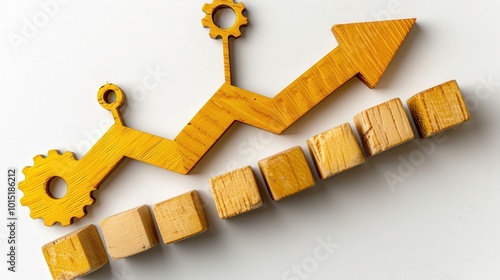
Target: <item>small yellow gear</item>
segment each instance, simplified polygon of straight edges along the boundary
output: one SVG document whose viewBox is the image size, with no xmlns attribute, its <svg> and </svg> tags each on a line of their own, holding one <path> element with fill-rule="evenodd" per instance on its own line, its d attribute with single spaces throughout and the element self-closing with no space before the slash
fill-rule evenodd
<svg viewBox="0 0 500 280">
<path fill-rule="evenodd" d="M 78 162 L 75 158 L 73 153 L 69 152 L 62 154 L 56 150 L 49 150 L 47 157 L 40 155 L 34 157 L 34 165 L 26 167 L 22 170 L 25 176 L 25 180 L 19 183 L 19 190 L 23 191 L 24 195 L 20 201 L 22 205 L 30 207 L 31 210 L 30 215 L 33 219 L 42 218 L 46 226 L 51 226 L 58 222 L 65 227 L 73 222 L 73 218 L 81 218 L 86 215 L 86 207 L 93 204 L 95 201 L 91 194 L 95 188 L 74 174 L 78 173 Z M 67 183 L 67 192 L 63 197 L 59 198 L 54 197 L 50 192 L 49 187 L 51 180 L 56 177 L 62 178 Z"/>
<path fill-rule="evenodd" d="M 203 27 L 210 29 L 209 33 L 210 37 L 214 39 L 221 38 L 228 38 L 231 36 L 237 38 L 241 36 L 241 32 L 240 28 L 247 25 L 248 22 L 246 17 L 242 14 L 245 10 L 243 3 L 236 3 L 232 0 L 215 0 L 210 4 L 204 4 L 202 9 L 207 15 L 202 19 L 202 23 Z M 220 10 L 224 9 L 227 8 L 231 9 L 235 14 L 236 19 L 234 23 L 231 27 L 227 28 L 222 28 L 216 25 L 214 21 L 214 15 Z"/>
</svg>

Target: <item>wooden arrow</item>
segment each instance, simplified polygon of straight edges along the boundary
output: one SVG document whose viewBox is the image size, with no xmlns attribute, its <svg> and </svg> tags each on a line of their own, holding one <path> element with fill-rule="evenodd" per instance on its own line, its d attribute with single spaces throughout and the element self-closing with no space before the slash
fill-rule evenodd
<svg viewBox="0 0 500 280">
<path fill-rule="evenodd" d="M 186 175 L 201 158 L 214 144 L 231 125 L 235 120 L 277 134 L 281 133 L 351 78 L 357 76 L 370 88 L 375 87 L 390 62 L 409 31 L 417 19 L 404 19 L 387 21 L 334 25 L 332 30 L 338 41 L 339 45 L 274 97 L 270 98 L 225 83 L 220 88 L 177 136 L 174 140 L 177 144 L 175 148 L 176 155 L 170 155 L 169 158 L 180 156 L 175 162 L 180 161 L 180 165 L 164 167 L 170 170 Z"/>
<path fill-rule="evenodd" d="M 357 76 L 370 88 L 375 87 L 389 63 L 415 22 L 415 18 L 398 20 L 335 25 L 332 29 L 339 45 L 274 97 L 270 98 L 230 85 L 230 72 L 226 69 L 226 81 L 175 138 L 171 140 L 126 127 L 118 109 L 123 105 L 125 97 L 120 88 L 111 84 L 104 85 L 98 92 L 98 101 L 103 107 L 112 112 L 115 123 L 81 160 L 76 160 L 73 154 L 69 152 L 62 154 L 55 150 L 50 151 L 47 157 L 39 156 L 34 157 L 34 165 L 23 169 L 26 179 L 19 183 L 19 187 L 24 193 L 21 203 L 31 208 L 31 218 L 43 218 L 46 225 L 50 226 L 57 222 L 66 225 L 72 224 L 74 218 L 80 218 L 86 215 L 86 206 L 95 203 L 92 194 L 125 157 L 131 158 L 182 174 L 188 174 L 200 160 L 232 124 L 237 121 L 277 134 L 281 133 L 351 78 Z M 66 195 L 61 198 L 56 198 L 51 194 L 48 186 L 55 176 L 64 179 L 68 187 Z M 110 93 L 116 94 L 116 100 L 112 102 L 107 99 Z M 229 56 L 225 56 L 225 65 L 229 66 Z"/>
</svg>

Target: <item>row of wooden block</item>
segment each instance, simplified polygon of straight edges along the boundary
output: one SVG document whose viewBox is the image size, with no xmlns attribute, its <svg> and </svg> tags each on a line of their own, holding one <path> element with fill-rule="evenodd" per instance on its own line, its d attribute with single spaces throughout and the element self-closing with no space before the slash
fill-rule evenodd
<svg viewBox="0 0 500 280">
<path fill-rule="evenodd" d="M 165 244 L 176 242 L 206 231 L 209 227 L 198 192 L 194 190 L 156 204 L 152 208 L 153 216 L 148 205 L 137 207 L 104 219 L 100 223 L 107 251 L 113 260 L 129 257 L 151 249 L 159 243 L 159 237 L 153 219 L 155 219 L 162 239 Z M 90 225 L 68 234 L 43 246 L 42 251 L 54 279 L 72 279 L 89 274 L 108 263 L 108 257 L 102 241 L 95 225 Z"/>
<path fill-rule="evenodd" d="M 417 94 L 406 101 L 418 132 L 421 138 L 426 138 L 469 120 L 470 116 L 456 81 L 450 81 Z M 400 99 L 396 98 L 361 112 L 354 117 L 354 122 L 366 155 L 370 157 L 413 139 L 414 133 Z M 365 158 L 358 142 L 349 123 L 345 123 L 312 137 L 307 140 L 307 145 L 320 179 L 325 179 L 366 162 Z M 315 182 L 304 153 L 300 147 L 295 147 L 257 162 L 271 197 L 276 201 L 298 193 L 314 186 Z M 210 180 L 212 191 L 220 218 L 224 219 L 244 213 L 262 206 L 262 201 L 252 169 L 248 166 L 216 177 Z"/>
<path fill-rule="evenodd" d="M 95 226 L 90 225 L 43 246 L 43 252 L 54 279 L 72 279 L 90 273 L 108 262 L 107 255 Z M 451 81 L 415 95 L 406 102 L 420 137 L 425 138 L 470 119 L 468 111 L 455 81 Z M 364 111 L 354 117 L 354 122 L 366 154 L 369 157 L 380 153 L 414 138 L 414 134 L 400 99 L 396 98 Z M 143 252 L 158 244 L 159 239 L 149 207 L 144 205 L 113 216 L 101 221 L 102 231 L 108 252 L 112 259 L 119 259 Z M 307 144 L 320 178 L 324 179 L 361 164 L 366 160 L 349 123 L 345 123 L 308 139 Z M 314 177 L 302 149 L 297 146 L 267 158 L 260 160 L 258 164 L 268 190 L 273 200 L 278 201 L 312 187 L 315 183 Z M 206 231 L 209 226 L 198 193 L 193 191 L 156 204 L 152 208 L 160 234 L 165 244 L 176 242 Z M 219 217 L 225 219 L 262 207 L 262 199 L 252 167 L 248 166 L 214 177 L 209 181 Z"/>
</svg>

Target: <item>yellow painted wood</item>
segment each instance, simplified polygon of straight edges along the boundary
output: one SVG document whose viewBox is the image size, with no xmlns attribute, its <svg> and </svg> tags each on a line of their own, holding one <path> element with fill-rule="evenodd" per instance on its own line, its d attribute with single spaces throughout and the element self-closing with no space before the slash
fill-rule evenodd
<svg viewBox="0 0 500 280">
<path fill-rule="evenodd" d="M 343 124 L 321 133 L 312 137 L 307 140 L 307 144 L 319 175 L 321 179 L 325 179 L 351 168 L 366 162 L 358 142 L 349 123 L 345 123 Z"/>
<path fill-rule="evenodd" d="M 204 5 L 206 16 L 201 23 L 210 29 L 210 36 L 214 38 L 222 38 L 224 42 L 224 60 L 226 81 L 173 140 L 160 137 L 125 126 L 119 110 L 125 100 L 125 96 L 120 88 L 112 84 L 106 84 L 98 91 L 98 100 L 101 105 L 112 113 L 115 123 L 89 151 L 84 157 L 78 160 L 70 151 L 62 154 L 56 150 L 50 150 L 47 157 L 39 155 L 34 158 L 34 165 L 24 168 L 25 180 L 19 183 L 19 188 L 24 194 L 20 203 L 31 208 L 30 214 L 33 219 L 42 218 L 46 226 L 51 226 L 57 222 L 65 226 L 86 215 L 88 206 L 95 202 L 92 194 L 121 162 L 125 158 L 130 158 L 182 174 L 188 174 L 200 160 L 232 124 L 236 121 L 278 134 L 283 131 L 354 76 L 358 76 L 367 86 L 374 87 L 416 20 L 408 19 L 335 25 L 332 30 L 339 43 L 339 45 L 272 98 L 248 91 L 231 84 L 230 71 L 229 37 L 240 37 L 240 27 L 246 25 L 247 21 L 243 14 L 244 7 L 241 3 L 237 4 L 230 0 L 216 0 L 211 4 Z M 224 8 L 234 9 L 236 16 L 236 22 L 232 27 L 224 29 L 217 27 L 213 22 L 213 13 Z M 48 186 L 54 177 L 59 177 L 67 183 L 68 191 L 64 197 L 57 199 L 50 193 Z M 116 97 L 116 101 L 108 100 L 113 93 Z"/>
<path fill-rule="evenodd" d="M 315 182 L 311 171 L 301 147 L 297 146 L 284 151 L 259 161 L 258 164 L 270 194 L 273 200 L 278 201 L 301 192 L 314 186 Z"/>
<path fill-rule="evenodd" d="M 413 139 L 414 134 L 401 102 L 400 98 L 396 98 L 363 111 L 353 118 L 367 156 L 372 156 L 385 151 L 389 149 Z"/>
<path fill-rule="evenodd" d="M 54 279 L 72 279 L 89 274 L 108 263 L 108 258 L 98 232 L 94 225 L 89 225 L 42 246 L 43 254 Z M 405 142 L 413 138 L 413 134 L 399 97 L 358 113 L 354 119 L 358 130 L 369 155 L 373 155 Z M 108 252 L 114 260 L 137 254 L 155 246 L 159 241 L 148 205 L 144 205 L 102 220 L 101 225 Z M 154 205 L 153 209 L 158 226 L 165 244 L 182 240 L 206 231 L 209 227 L 198 192 L 194 190 Z M 360 148 L 349 123 L 345 123 L 308 139 L 307 143 L 322 179 L 365 162 Z M 314 179 L 302 149 L 297 146 L 259 161 L 258 164 L 272 198 L 277 201 L 314 186 Z M 209 179 L 218 212 L 222 220 L 231 217 L 262 207 L 262 199 L 251 167 L 247 166 Z M 456 82 L 450 81 L 415 95 L 407 101 L 422 119 L 433 115 L 443 125 L 453 126 L 469 116 Z M 121 117 L 116 113 L 116 122 L 122 122 Z"/>
<path fill-rule="evenodd" d="M 220 218 L 224 219 L 239 215 L 263 206 L 262 200 L 254 174 L 250 166 L 247 166 L 215 177 L 214 177 L 209 180 L 216 207 Z"/>
<path fill-rule="evenodd" d="M 207 14 L 202 20 L 202 25 L 206 28 L 210 28 L 209 37 L 216 39 L 221 38 L 223 42 L 224 65 L 225 77 L 225 83 L 231 84 L 230 50 L 229 37 L 238 38 L 241 36 L 241 32 L 240 28 L 247 25 L 247 18 L 242 14 L 245 10 L 243 3 L 236 3 L 231 0 L 215 0 L 210 4 L 204 4 L 202 10 Z M 235 15 L 235 21 L 231 27 L 227 28 L 222 28 L 215 23 L 214 20 L 215 14 L 222 9 L 231 9 Z"/>
<path fill-rule="evenodd" d="M 98 232 L 94 225 L 90 225 L 77 230 L 47 244 L 42 247 L 42 251 L 53 278 L 57 280 L 71 280 L 91 273 L 108 263 L 108 257 L 104 248 Z"/>
<path fill-rule="evenodd" d="M 435 134 L 465 122 L 470 119 L 470 114 L 468 110 L 456 81 L 452 80 L 417 94 L 407 100 L 407 104 L 419 134 L 420 138 L 427 138 Z"/>
<path fill-rule="evenodd" d="M 139 207 L 128 210 L 105 219 L 100 222 L 107 250 L 112 259 L 115 260 L 128 257 L 145 251 L 150 249 L 157 245 L 159 240 L 153 220 L 148 205 L 144 205 Z"/>
<path fill-rule="evenodd" d="M 153 206 L 153 211 L 162 239 L 165 244 L 169 244 L 175 242 L 180 241 L 198 234 L 205 232 L 209 227 L 198 192 L 194 190 L 173 198 L 161 202 Z"/>
</svg>

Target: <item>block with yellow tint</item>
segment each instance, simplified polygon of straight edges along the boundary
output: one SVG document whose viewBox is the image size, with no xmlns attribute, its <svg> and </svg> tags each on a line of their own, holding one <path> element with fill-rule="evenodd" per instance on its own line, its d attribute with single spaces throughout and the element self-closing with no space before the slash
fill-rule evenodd
<svg viewBox="0 0 500 280">
<path fill-rule="evenodd" d="M 120 213 L 102 220 L 100 223 L 108 252 L 112 259 L 115 260 L 131 256 L 145 251 L 155 246 L 159 240 L 149 208 L 146 204 L 145 205 Z"/>
<path fill-rule="evenodd" d="M 410 140 L 414 138 L 414 134 L 401 101 L 399 98 L 393 99 L 363 111 L 354 117 L 354 121 L 359 135 L 366 153 L 368 157 L 378 154 Z"/>
<path fill-rule="evenodd" d="M 250 166 L 248 166 L 214 177 L 209 180 L 209 182 L 220 219 L 224 219 L 239 215 L 255 209 L 259 208 L 263 205 L 262 200 L 254 174 Z"/>
<path fill-rule="evenodd" d="M 206 231 L 209 227 L 203 208 L 198 192 L 195 190 L 159 203 L 153 206 L 153 212 L 161 235 L 164 243 L 167 244 L 182 240 Z"/>
<path fill-rule="evenodd" d="M 90 225 L 70 233 L 43 246 L 42 250 L 53 279 L 69 280 L 86 275 L 93 272 L 108 263 L 108 258 L 97 230 L 94 225 Z"/>
<path fill-rule="evenodd" d="M 325 179 L 343 171 L 364 163 L 365 161 L 364 157 L 358 142 L 349 123 L 345 123 L 343 124 L 321 133 L 312 137 L 307 140 L 307 144 L 311 155 L 314 161 L 316 168 L 321 179 Z"/>
<path fill-rule="evenodd" d="M 314 186 L 315 182 L 311 171 L 301 147 L 297 146 L 259 161 L 258 164 L 265 181 L 270 194 L 273 200 L 277 201 L 300 192 Z"/>
<path fill-rule="evenodd" d="M 420 137 L 425 138 L 460 124 L 470 119 L 470 115 L 456 81 L 453 80 L 419 93 L 407 100 L 407 104 L 415 124 Z"/>
</svg>

